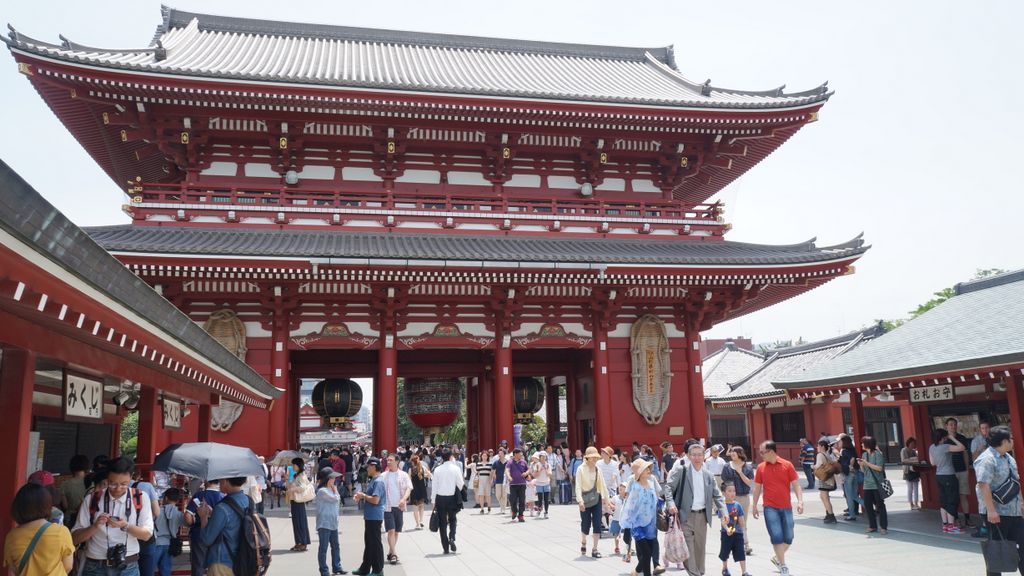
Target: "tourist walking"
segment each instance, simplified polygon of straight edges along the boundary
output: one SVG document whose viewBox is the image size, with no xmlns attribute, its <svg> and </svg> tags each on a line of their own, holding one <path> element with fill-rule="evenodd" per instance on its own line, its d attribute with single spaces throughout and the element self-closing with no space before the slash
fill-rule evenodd
<svg viewBox="0 0 1024 576">
<path fill-rule="evenodd" d="M 833 465 L 836 460 L 832 454 L 827 440 L 818 440 L 816 459 L 814 463 L 814 470 L 824 467 L 828 471 L 828 475 L 823 479 L 818 479 L 817 486 L 819 493 L 819 497 L 822 502 L 826 512 L 824 520 L 824 524 L 837 524 L 830 498 L 830 492 L 835 490 L 837 486 L 836 478 L 837 476 L 833 469 Z"/>
<path fill-rule="evenodd" d="M 887 518 L 887 511 L 884 498 L 880 493 L 881 484 L 885 477 L 885 461 L 884 456 L 877 448 L 877 441 L 871 436 L 861 437 L 862 457 L 858 462 L 865 474 L 864 489 L 864 504 L 870 526 L 866 529 L 866 533 L 875 533 L 880 527 L 882 536 L 887 534 L 888 523 Z"/>
<path fill-rule="evenodd" d="M 509 500 L 512 518 L 518 520 L 518 522 L 525 522 L 524 516 L 526 499 L 526 490 L 529 473 L 528 471 L 529 467 L 525 460 L 521 449 L 515 448 L 513 451 L 513 456 L 506 466 L 506 474 L 508 475 L 509 495 Z"/>
<path fill-rule="evenodd" d="M 758 502 L 763 492 L 765 524 L 775 553 L 771 561 L 778 566 L 781 576 L 789 576 L 790 572 L 785 560 L 785 555 L 794 540 L 794 521 L 790 493 L 791 487 L 797 498 L 797 513 L 802 514 L 804 509 L 803 496 L 797 473 L 792 463 L 777 455 L 775 442 L 771 440 L 762 441 L 759 451 L 763 461 L 758 466 L 755 473 L 755 484 L 752 495 L 751 514 L 754 519 L 759 518 Z"/>
<path fill-rule="evenodd" d="M 154 520 L 154 527 L 156 535 L 154 550 L 156 570 L 162 576 L 172 576 L 172 557 L 170 553 L 171 540 L 178 537 L 179 531 L 184 522 L 184 516 L 178 505 L 182 495 L 181 491 L 177 488 L 171 487 L 164 492 L 161 502 L 160 514 Z"/>
<path fill-rule="evenodd" d="M 538 460 L 531 467 L 530 474 L 536 489 L 536 503 L 538 516 L 543 512 L 544 518 L 548 518 L 548 513 L 551 496 L 551 480 L 552 474 L 551 467 L 548 461 L 548 453 L 544 451 L 537 452 Z"/>
<path fill-rule="evenodd" d="M 219 479 L 219 489 L 225 496 L 215 508 L 204 503 L 198 510 L 201 526 L 201 541 L 206 550 L 205 568 L 208 576 L 229 576 L 233 575 L 234 561 L 238 556 L 240 543 L 244 541 L 242 521 L 254 512 L 254 504 L 244 490 L 245 476 Z"/>
<path fill-rule="evenodd" d="M 704 449 L 699 443 L 691 443 L 687 450 L 687 457 L 676 462 L 663 489 L 663 493 L 669 515 L 678 514 L 690 554 L 686 562 L 686 569 L 689 576 L 701 576 L 705 571 L 707 529 L 714 517 L 718 517 L 724 527 L 727 523 L 724 508 L 724 501 L 715 478 L 705 466 Z"/>
<path fill-rule="evenodd" d="M 940 515 L 943 533 L 954 534 L 960 534 L 961 530 L 957 525 L 957 504 L 959 492 L 958 483 L 952 457 L 956 453 L 963 452 L 966 448 L 955 435 L 950 433 L 948 429 L 938 429 L 933 432 L 933 444 L 929 448 L 929 458 L 935 470 L 940 502 Z M 951 439 L 952 444 L 946 442 Z"/>
<path fill-rule="evenodd" d="M 18 525 L 8 533 L 4 546 L 4 565 L 9 569 L 9 573 L 19 576 L 63 576 L 72 571 L 75 548 L 70 531 L 63 525 L 50 523 L 53 498 L 50 491 L 38 484 L 29 483 L 22 486 L 16 494 L 11 507 L 12 519 Z M 93 569 L 92 574 L 99 573 Z"/>
<path fill-rule="evenodd" d="M 474 492 L 477 504 L 480 508 L 480 514 L 487 513 L 491 513 L 491 494 L 492 472 L 493 466 L 487 452 L 481 452 L 476 469 L 476 475 L 477 479 L 474 488 Z"/>
<path fill-rule="evenodd" d="M 311 541 L 306 510 L 306 504 L 315 498 L 315 490 L 305 471 L 305 461 L 301 458 L 296 458 L 291 461 L 294 474 L 287 487 L 287 496 L 290 503 L 290 514 L 293 530 L 293 535 L 295 544 L 290 551 L 306 552 Z"/>
<path fill-rule="evenodd" d="M 387 533 L 388 549 L 386 560 L 393 565 L 398 564 L 397 545 L 399 534 L 403 531 L 404 523 L 404 515 L 412 489 L 412 484 L 409 475 L 398 467 L 398 456 L 391 453 L 386 460 L 387 464 L 386 470 L 382 475 L 382 481 L 385 487 L 386 497 L 386 503 L 384 515 L 384 526 Z"/>
<path fill-rule="evenodd" d="M 428 501 L 427 482 L 431 477 L 429 467 L 425 465 L 418 454 L 413 454 L 410 459 L 410 463 L 409 474 L 412 485 L 412 489 L 410 500 L 413 506 L 414 522 L 418 530 L 424 528 L 423 519 L 425 503 Z"/>
<path fill-rule="evenodd" d="M 381 461 L 374 456 L 365 460 L 366 480 L 366 488 L 354 494 L 353 499 L 363 505 L 364 529 L 364 551 L 362 561 L 358 569 L 352 572 L 355 576 L 383 575 L 384 553 L 381 537 L 381 533 L 386 503 L 386 491 L 383 482 L 380 477 L 381 471 Z"/>
<path fill-rule="evenodd" d="M 732 483 L 735 489 L 737 501 L 745 511 L 750 511 L 750 495 L 754 482 L 754 467 L 749 463 L 743 447 L 733 446 L 727 452 L 730 459 L 729 465 L 722 470 L 722 481 Z M 745 555 L 751 555 L 753 551 L 749 543 L 748 531 L 743 532 Z"/>
<path fill-rule="evenodd" d="M 988 447 L 973 461 L 977 482 L 976 492 L 979 504 L 979 511 L 985 518 L 990 537 L 994 540 L 1016 541 L 1018 552 L 1018 571 L 1024 575 L 1024 523 L 1022 523 L 1022 505 L 1019 488 L 1015 492 L 1011 491 L 998 499 L 994 492 L 1001 492 L 1015 479 L 1019 485 L 1019 473 L 1015 460 L 1009 453 L 1013 448 L 1013 437 L 1010 429 L 1005 426 L 995 426 L 990 429 L 986 439 Z M 998 576 L 998 572 L 986 571 L 987 576 Z"/>
<path fill-rule="evenodd" d="M 586 555 L 586 544 L 587 536 L 592 534 L 592 545 L 591 556 L 596 559 L 601 557 L 598 547 L 602 530 L 601 518 L 602 512 L 602 502 L 607 506 L 609 502 L 609 492 L 604 483 L 604 477 L 598 469 L 597 464 L 601 456 L 595 447 L 589 446 L 584 456 L 585 463 L 578 468 L 575 478 L 575 496 L 579 507 L 581 520 L 581 544 L 580 551 L 581 555 Z"/>
<path fill-rule="evenodd" d="M 608 445 L 600 451 L 601 458 L 597 463 L 597 468 L 603 477 L 604 484 L 609 490 L 608 498 L 614 496 L 617 490 L 616 488 L 621 481 L 632 478 L 631 468 L 627 467 L 628 472 L 620 473 L 620 467 L 613 448 Z M 608 527 L 611 510 L 606 508 L 603 512 L 603 526 Z M 640 457 L 643 457 L 642 452 Z"/>
<path fill-rule="evenodd" d="M 189 543 L 191 570 L 191 576 L 203 576 L 205 569 L 206 550 L 202 543 L 200 536 L 200 524 L 198 516 L 198 508 L 205 504 L 213 508 L 221 501 L 224 495 L 219 489 L 219 481 L 213 480 L 207 482 L 204 489 L 195 494 L 187 506 L 184 515 L 185 523 L 190 526 L 189 535 Z"/>
<path fill-rule="evenodd" d="M 464 479 L 461 467 L 455 460 L 454 454 L 447 448 L 442 451 L 443 464 L 437 467 L 433 476 L 434 500 L 434 512 L 437 516 L 441 543 L 444 555 L 457 551 L 456 539 L 457 519 L 457 513 L 462 509 L 461 492 L 464 485 Z"/>
<path fill-rule="evenodd" d="M 920 473 L 913 467 L 920 462 L 916 439 L 912 436 L 906 440 L 905 445 L 901 450 L 900 454 L 901 462 L 903 465 L 903 479 L 905 480 L 907 489 L 907 499 L 912 510 L 920 510 Z"/>
<path fill-rule="evenodd" d="M 726 460 L 721 455 L 723 448 L 721 444 L 716 444 L 710 448 L 710 452 L 705 459 L 704 465 L 707 469 L 714 477 L 716 483 L 721 490 L 722 480 L 721 475 L 727 464 Z"/>
<path fill-rule="evenodd" d="M 967 448 L 970 443 L 969 439 L 958 432 L 958 420 L 954 418 L 946 418 L 945 427 L 950 436 L 944 442 L 949 445 L 954 445 L 954 441 L 964 446 L 964 450 L 956 451 L 950 450 L 951 460 L 957 482 L 959 501 L 959 510 L 963 514 L 961 529 L 971 525 L 970 510 L 968 496 L 971 492 L 968 469 L 970 462 L 970 453 Z"/>
<path fill-rule="evenodd" d="M 806 478 L 808 490 L 815 488 L 814 468 L 817 455 L 817 451 L 807 438 L 800 438 L 800 461 Z"/>
<path fill-rule="evenodd" d="M 505 449 L 500 448 L 497 455 L 491 462 L 492 478 L 492 483 L 494 488 L 495 498 L 499 506 L 499 513 L 504 514 L 508 499 L 508 488 L 506 471 L 507 463 L 507 457 Z"/>
<path fill-rule="evenodd" d="M 727 481 L 723 486 L 723 498 L 724 496 L 727 522 L 721 529 L 719 558 L 723 563 L 722 576 L 730 576 L 728 560 L 731 553 L 734 561 L 739 563 L 743 576 L 750 576 L 746 569 L 746 560 L 743 535 L 746 531 L 746 511 L 735 499 L 735 486 Z"/>
<path fill-rule="evenodd" d="M 657 541 L 657 532 L 658 484 L 652 480 L 652 462 L 639 458 L 632 463 L 632 473 L 625 502 L 619 520 L 623 528 L 628 529 L 636 546 L 637 564 L 633 571 L 634 576 L 641 573 L 645 576 L 651 576 L 653 572 L 653 556 L 654 546 Z"/>
</svg>

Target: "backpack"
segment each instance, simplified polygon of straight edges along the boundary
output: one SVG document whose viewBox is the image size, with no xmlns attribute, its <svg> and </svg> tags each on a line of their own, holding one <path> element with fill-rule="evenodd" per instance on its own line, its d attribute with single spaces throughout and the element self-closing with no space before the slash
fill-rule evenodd
<svg viewBox="0 0 1024 576">
<path fill-rule="evenodd" d="M 247 496 L 248 504 L 244 511 L 231 497 L 225 497 L 217 505 L 227 505 L 241 520 L 241 536 L 236 554 L 232 559 L 234 576 L 261 576 L 268 571 L 271 560 L 271 541 L 266 517 L 255 512 L 255 504 L 251 497 Z"/>
</svg>

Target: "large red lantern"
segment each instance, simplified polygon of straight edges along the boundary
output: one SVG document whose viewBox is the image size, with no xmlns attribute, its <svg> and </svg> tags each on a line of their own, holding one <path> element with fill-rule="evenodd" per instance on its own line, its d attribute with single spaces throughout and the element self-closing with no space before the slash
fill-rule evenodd
<svg viewBox="0 0 1024 576">
<path fill-rule="evenodd" d="M 405 409 L 407 416 L 412 423 L 429 434 L 436 433 L 455 422 L 458 417 L 461 405 L 461 381 L 457 378 L 409 378 L 404 380 L 404 397 Z"/>
</svg>

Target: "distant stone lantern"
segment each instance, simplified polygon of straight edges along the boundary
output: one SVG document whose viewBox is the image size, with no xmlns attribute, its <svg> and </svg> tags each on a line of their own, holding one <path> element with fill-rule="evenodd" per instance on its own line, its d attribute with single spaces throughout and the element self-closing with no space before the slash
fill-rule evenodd
<svg viewBox="0 0 1024 576">
<path fill-rule="evenodd" d="M 543 404 L 545 397 L 544 385 L 539 379 L 532 377 L 515 377 L 513 381 L 515 422 L 523 424 L 527 424 L 533 421 L 534 414 L 540 410 Z"/>
<path fill-rule="evenodd" d="M 363 394 L 359 385 L 351 379 L 325 379 L 316 384 L 312 393 L 312 404 L 317 413 L 327 425 L 339 427 L 344 430 L 350 430 L 354 427 L 351 419 L 360 411 Z"/>
</svg>

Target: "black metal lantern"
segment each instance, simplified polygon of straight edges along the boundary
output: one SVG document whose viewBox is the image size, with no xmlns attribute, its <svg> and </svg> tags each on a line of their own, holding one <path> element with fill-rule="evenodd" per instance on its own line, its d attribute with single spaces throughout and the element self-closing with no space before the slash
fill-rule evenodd
<svg viewBox="0 0 1024 576">
<path fill-rule="evenodd" d="M 513 380 L 514 392 L 514 403 L 515 419 L 517 423 L 527 424 L 532 422 L 534 414 L 541 408 L 545 399 L 545 392 L 543 383 L 539 379 L 532 377 L 515 377 Z"/>
<path fill-rule="evenodd" d="M 325 379 L 316 384 L 312 393 L 312 403 L 314 408 L 326 424 L 334 426 L 340 425 L 341 429 L 352 429 L 352 419 L 359 411 L 362 404 L 362 390 L 357 383 L 349 379 Z"/>
</svg>

